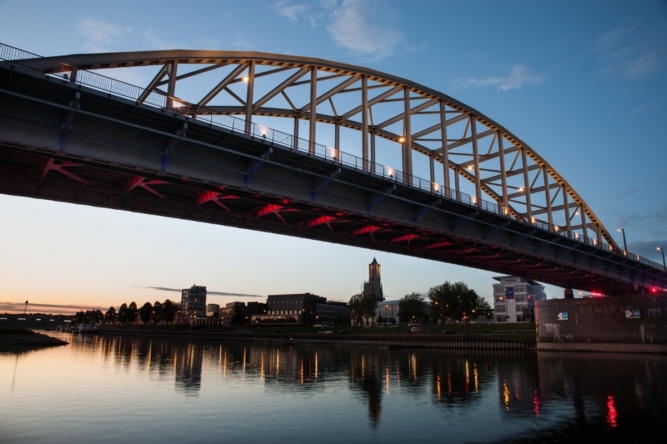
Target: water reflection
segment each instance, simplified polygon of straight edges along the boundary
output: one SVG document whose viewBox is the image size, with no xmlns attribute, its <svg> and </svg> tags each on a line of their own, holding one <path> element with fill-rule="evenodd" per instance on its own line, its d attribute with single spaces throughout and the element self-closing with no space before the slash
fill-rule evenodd
<svg viewBox="0 0 667 444">
<path fill-rule="evenodd" d="M 71 336 L 72 345 L 66 349 L 37 351 L 24 354 L 0 353 L 0 377 L 9 368 L 13 372 L 10 393 L 20 386 L 22 365 L 41 354 L 53 353 L 60 360 L 82 360 L 95 369 L 111 369 L 120 382 L 125 376 L 151 384 L 173 386 L 173 393 L 182 400 L 197 401 L 204 408 L 203 394 L 226 402 L 225 406 L 236 411 L 227 415 L 251 415 L 269 408 L 277 425 L 310 415 L 319 423 L 341 421 L 346 424 L 365 422 L 366 431 L 387 441 L 398 441 L 407 438 L 433 439 L 439 425 L 447 425 L 449 438 L 454 441 L 472 440 L 482 442 L 525 442 L 566 439 L 590 435 L 608 441 L 643 438 L 647 443 L 666 431 L 664 420 L 667 416 L 667 356 L 577 354 L 442 350 L 395 350 L 364 348 L 276 346 L 265 344 L 229 343 L 102 336 Z M 301 415 L 288 414 L 281 404 L 288 401 Z M 334 410 L 319 405 L 335 398 Z M 318 430 L 317 440 L 327 442 L 322 436 L 328 430 Z M 228 391 L 241 386 L 245 391 Z M 336 396 L 347 390 L 347 396 Z"/>
</svg>

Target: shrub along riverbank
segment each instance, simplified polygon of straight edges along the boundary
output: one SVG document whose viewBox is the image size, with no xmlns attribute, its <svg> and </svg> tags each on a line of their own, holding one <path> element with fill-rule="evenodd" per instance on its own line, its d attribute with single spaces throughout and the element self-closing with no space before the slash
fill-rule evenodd
<svg viewBox="0 0 667 444">
<path fill-rule="evenodd" d="M 41 346 L 64 345 L 68 344 L 67 342 L 50 336 L 34 332 L 30 330 L 22 328 L 0 328 L 0 348 L 4 348 L 18 346 Z"/>
</svg>

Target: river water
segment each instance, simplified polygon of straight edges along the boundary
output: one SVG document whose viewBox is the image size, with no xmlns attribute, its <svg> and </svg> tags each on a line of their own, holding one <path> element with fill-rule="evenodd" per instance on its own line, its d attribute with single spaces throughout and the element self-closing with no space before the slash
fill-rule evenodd
<svg viewBox="0 0 667 444">
<path fill-rule="evenodd" d="M 0 352 L 0 443 L 81 443 L 155 442 L 202 443 L 219 442 L 252 443 L 461 442 L 667 442 L 667 356 L 645 355 L 428 350 L 389 350 L 383 349 L 268 345 L 237 342 L 219 342 L 50 334 L 68 340 L 71 345 L 37 350 Z"/>
</svg>

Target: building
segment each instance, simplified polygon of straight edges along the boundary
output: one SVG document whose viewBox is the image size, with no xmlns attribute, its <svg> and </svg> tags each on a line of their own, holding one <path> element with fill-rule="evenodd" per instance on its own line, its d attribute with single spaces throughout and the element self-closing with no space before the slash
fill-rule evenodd
<svg viewBox="0 0 667 444">
<path fill-rule="evenodd" d="M 325 301 L 325 303 L 317 303 L 316 308 L 316 323 L 324 326 L 345 325 L 349 325 L 349 309 L 346 302 Z"/>
<path fill-rule="evenodd" d="M 219 317 L 219 305 L 217 304 L 207 304 L 206 309 L 206 317 L 209 318 L 218 319 Z"/>
<path fill-rule="evenodd" d="M 381 278 L 381 266 L 374 258 L 371 264 L 369 264 L 369 277 L 368 282 L 364 282 L 363 287 L 363 295 L 372 297 L 378 301 L 384 301 L 383 291 L 382 287 Z"/>
<path fill-rule="evenodd" d="M 232 324 L 245 324 L 247 321 L 247 308 L 245 302 L 231 302 L 226 304 L 225 308 L 221 308 L 219 312 L 219 318 L 223 326 L 228 326 Z"/>
<path fill-rule="evenodd" d="M 198 286 L 194 285 L 189 289 L 182 289 L 181 314 L 181 318 L 186 322 L 190 322 L 194 321 L 198 318 L 206 318 L 206 301 L 207 291 L 205 286 Z"/>
<path fill-rule="evenodd" d="M 495 321 L 500 322 L 514 323 L 519 322 L 533 322 L 535 318 L 535 305 L 536 301 L 546 300 L 545 287 L 534 281 L 518 277 L 508 276 L 501 276 L 492 278 L 500 283 L 493 285 Z"/>
<path fill-rule="evenodd" d="M 256 302 L 248 302 L 247 305 L 247 314 L 250 318 L 252 315 L 259 314 L 266 314 L 267 310 L 267 305 L 266 303 Z"/>
<path fill-rule="evenodd" d="M 302 326 L 311 326 L 322 323 L 341 324 L 349 324 L 349 311 L 346 304 L 341 302 L 327 302 L 326 298 L 308 293 L 302 294 L 268 295 L 265 314 L 255 314 L 251 316 L 252 323 L 256 325 L 279 324 Z"/>
<path fill-rule="evenodd" d="M 399 313 L 399 300 L 394 300 L 392 301 L 383 301 L 378 304 L 376 310 L 376 318 L 382 318 L 381 323 L 386 324 L 400 324 Z"/>
</svg>

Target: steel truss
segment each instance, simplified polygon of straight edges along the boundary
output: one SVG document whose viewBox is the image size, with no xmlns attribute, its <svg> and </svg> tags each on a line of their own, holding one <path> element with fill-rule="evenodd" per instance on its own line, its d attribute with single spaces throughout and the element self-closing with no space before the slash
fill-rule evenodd
<svg viewBox="0 0 667 444">
<path fill-rule="evenodd" d="M 0 113 L 0 192 L 147 213 L 271 232 L 410 255 L 527 277 L 567 288 L 592 289 L 614 295 L 653 285 L 667 287 L 664 267 L 635 260 L 553 232 L 503 213 L 479 207 L 475 204 L 371 173 L 360 165 L 355 166 L 308 153 L 309 147 L 294 147 L 239 128 L 220 128 L 171 110 L 161 110 L 94 90 L 58 76 L 45 75 L 17 66 L 0 66 L 0 94 L 6 107 Z"/>
<path fill-rule="evenodd" d="M 376 162 L 376 138 L 399 144 L 402 154 L 401 168 L 391 169 L 406 183 L 414 183 L 413 166 L 415 156 L 424 155 L 429 161 L 431 186 L 445 193 L 461 193 L 460 178 L 464 179 L 475 186 L 470 198 L 481 206 L 484 195 L 489 196 L 509 214 L 600 246 L 606 243 L 610 249 L 621 250 L 609 232 L 585 201 L 549 163 L 524 141 L 487 116 L 447 95 L 414 82 L 367 68 L 312 58 L 254 52 L 172 50 L 162 51 L 56 56 L 52 58 L 80 70 L 91 70 L 159 66 L 159 71 L 142 92 L 138 101 L 143 102 L 152 95 L 178 97 L 179 83 L 216 71 L 224 73 L 201 98 L 190 101 L 176 100 L 171 107 L 198 118 L 220 115 L 244 116 L 245 130 L 250 133 L 253 117 L 265 116 L 295 119 L 295 136 L 305 138 L 314 152 L 317 139 L 317 122 L 333 125 L 336 136 L 333 148 L 337 152 L 346 150 L 340 146 L 340 127 L 357 130 L 360 134 L 361 158 L 365 169 L 376 171 L 383 167 Z M 301 120 L 309 122 L 307 135 L 298 134 L 298 124 Z M 178 74 L 185 65 L 203 65 L 205 67 Z M 307 89 L 306 100 L 293 91 L 300 87 Z M 378 119 L 381 108 L 392 117 Z M 263 89 L 261 95 L 255 86 L 261 79 Z M 442 171 L 436 175 L 435 164 L 441 164 Z M 442 183 L 437 183 L 436 177 L 442 177 Z"/>
<path fill-rule="evenodd" d="M 490 208 L 483 195 L 493 199 L 496 212 L 567 238 L 642 262 L 646 260 L 621 249 L 591 209 L 561 175 L 528 145 L 499 124 L 472 108 L 444 94 L 411 81 L 365 68 L 318 59 L 252 52 L 206 51 L 162 51 L 59 56 L 46 59 L 0 44 L 0 58 L 78 83 L 134 99 L 137 104 L 149 104 L 201 121 L 229 127 L 276 142 L 289 143 L 310 153 L 361 169 L 399 183 L 429 191 L 437 196 L 454 199 L 485 209 Z M 146 87 L 136 87 L 90 72 L 100 69 L 147 67 L 159 67 L 158 71 Z M 211 85 L 200 97 L 187 101 L 177 97 L 179 84 L 208 76 L 205 81 L 211 83 L 211 74 L 218 74 Z M 400 147 L 402 169 L 392 168 L 375 161 L 381 155 L 380 140 Z M 294 134 L 286 135 L 252 121 L 266 117 L 294 119 Z M 349 155 L 341 144 L 341 128 L 353 129 L 360 134 L 360 156 Z M 129 178 L 127 191 L 139 187 L 160 198 L 158 179 Z M 333 147 L 318 144 L 318 123 L 333 125 L 335 137 Z M 413 162 L 419 156 L 426 156 L 430 176 L 427 181 L 413 175 Z M 51 162 L 44 171 L 55 170 L 76 180 L 83 180 L 69 170 L 77 164 L 58 164 Z M 201 197 L 199 205 L 210 201 L 224 209 L 231 198 L 216 194 Z M 284 221 L 285 208 L 264 208 L 261 215 L 272 214 Z M 166 151 L 163 168 L 179 139 L 175 136 Z M 473 187 L 470 196 L 462 190 L 461 177 Z M 308 124 L 307 136 L 298 134 L 301 120 Z M 330 228 L 334 220 L 318 222 L 316 218 L 311 226 L 323 224 Z M 183 138 L 187 132 L 186 122 L 176 135 Z M 401 237 L 391 243 L 409 242 L 415 238 Z M 228 116 L 243 116 L 242 121 Z M 77 98 L 69 106 L 76 108 Z"/>
</svg>

